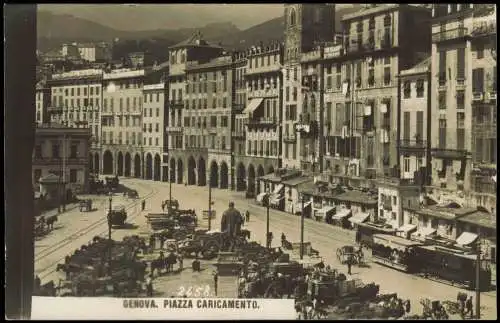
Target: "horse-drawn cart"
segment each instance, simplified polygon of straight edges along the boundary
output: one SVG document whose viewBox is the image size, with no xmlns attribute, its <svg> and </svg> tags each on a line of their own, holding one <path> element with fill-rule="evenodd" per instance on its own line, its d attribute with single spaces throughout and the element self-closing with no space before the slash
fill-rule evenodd
<svg viewBox="0 0 500 323">
<path fill-rule="evenodd" d="M 92 209 L 92 201 L 91 199 L 87 199 L 85 200 L 81 200 L 79 203 L 79 208 L 80 212 L 90 212 Z"/>
<path fill-rule="evenodd" d="M 124 225 L 127 218 L 127 214 L 123 205 L 115 205 L 108 216 L 110 217 L 109 221 L 111 222 L 111 225 L 120 226 Z"/>
<path fill-rule="evenodd" d="M 127 197 L 132 199 L 136 199 L 139 198 L 139 194 L 138 194 L 137 190 L 131 190 L 127 192 Z"/>
<path fill-rule="evenodd" d="M 337 259 L 342 263 L 340 264 L 345 264 L 349 261 L 352 261 L 352 264 L 360 264 L 364 263 L 364 258 L 362 252 L 358 249 L 357 249 L 353 246 L 349 246 L 347 245 L 340 248 L 338 248 L 336 253 Z"/>
</svg>

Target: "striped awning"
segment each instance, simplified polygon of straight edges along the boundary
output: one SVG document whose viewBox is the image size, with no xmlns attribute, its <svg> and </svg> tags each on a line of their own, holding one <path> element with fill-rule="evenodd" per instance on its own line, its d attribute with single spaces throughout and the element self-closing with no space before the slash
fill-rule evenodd
<svg viewBox="0 0 500 323">
<path fill-rule="evenodd" d="M 284 187 L 284 184 L 278 184 L 275 188 L 273 192 L 273 194 L 279 194 Z"/>
<path fill-rule="evenodd" d="M 464 232 L 456 239 L 456 243 L 460 245 L 465 246 L 469 245 L 474 242 L 475 242 L 478 237 L 478 235 L 474 233 L 468 232 Z"/>
<path fill-rule="evenodd" d="M 264 192 L 259 194 L 258 194 L 256 198 L 257 202 L 263 202 L 263 198 L 265 197 L 266 193 Z"/>
<path fill-rule="evenodd" d="M 335 209 L 335 206 L 324 206 L 323 208 L 317 211 L 316 215 L 318 216 L 325 217 L 328 213 L 334 209 Z"/>
<path fill-rule="evenodd" d="M 335 219 L 339 220 L 344 218 L 352 214 L 350 209 L 341 209 L 337 211 L 337 212 L 333 217 L 333 219 Z"/>
<path fill-rule="evenodd" d="M 360 212 L 349 218 L 349 222 L 359 224 L 357 223 L 362 223 L 368 219 L 370 215 L 368 213 L 362 212 Z"/>
<path fill-rule="evenodd" d="M 243 113 L 253 113 L 260 105 L 263 101 L 263 98 L 255 98 L 257 99 L 252 99 L 248 105 L 244 110 Z"/>
</svg>

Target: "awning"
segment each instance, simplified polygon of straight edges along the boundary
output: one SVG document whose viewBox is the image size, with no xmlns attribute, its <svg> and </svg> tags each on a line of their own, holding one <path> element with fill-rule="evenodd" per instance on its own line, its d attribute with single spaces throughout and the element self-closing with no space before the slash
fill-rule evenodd
<svg viewBox="0 0 500 323">
<path fill-rule="evenodd" d="M 284 199 L 284 196 L 278 195 L 280 196 L 276 196 L 272 198 L 270 203 L 272 204 L 270 205 L 276 205 L 280 203 L 280 201 Z"/>
<path fill-rule="evenodd" d="M 337 212 L 333 217 L 333 219 L 341 219 L 346 217 L 350 215 L 351 214 L 351 210 L 349 209 L 341 209 L 337 211 Z"/>
<path fill-rule="evenodd" d="M 404 251 L 411 247 L 421 245 L 421 243 L 415 242 L 405 239 L 401 237 L 384 234 L 374 234 L 373 237 L 373 243 L 383 245 L 383 246 L 402 251 Z"/>
<path fill-rule="evenodd" d="M 349 218 L 349 222 L 359 224 L 357 223 L 362 223 L 368 219 L 370 215 L 368 213 L 362 212 L 360 212 Z"/>
<path fill-rule="evenodd" d="M 329 212 L 336 208 L 333 206 L 324 206 L 323 208 L 316 212 L 318 213 L 315 213 L 319 216 L 325 217 L 328 213 Z"/>
<path fill-rule="evenodd" d="M 410 224 L 406 224 L 402 226 L 397 229 L 397 231 L 402 232 L 408 233 L 409 232 L 416 229 L 417 227 L 416 225 Z"/>
<path fill-rule="evenodd" d="M 384 114 L 387 112 L 387 104 L 381 104 L 380 108 L 380 112 Z"/>
<path fill-rule="evenodd" d="M 255 98 L 257 99 L 252 99 L 245 109 L 244 109 L 243 113 L 253 113 L 259 106 L 262 103 L 263 99 L 264 98 Z"/>
<path fill-rule="evenodd" d="M 416 238 L 420 237 L 421 238 L 426 237 L 432 235 L 436 232 L 436 229 L 430 228 L 432 227 L 428 227 L 426 228 L 422 228 L 420 229 L 416 232 L 412 233 L 412 235 L 411 236 L 415 238 L 416 236 Z"/>
<path fill-rule="evenodd" d="M 295 207 L 295 212 L 300 212 L 302 209 L 302 204 L 303 203 L 299 202 L 295 204 L 294 209 Z M 310 201 L 304 203 L 304 209 L 306 209 L 306 208 L 311 206 L 312 204 L 312 202 Z"/>
<path fill-rule="evenodd" d="M 465 246 L 470 244 L 474 242 L 478 237 L 478 235 L 470 232 L 464 232 L 456 239 L 456 243 L 460 245 Z"/>
<path fill-rule="evenodd" d="M 275 188 L 273 192 L 273 194 L 279 194 L 282 189 L 284 188 L 284 184 L 278 184 Z"/>
<path fill-rule="evenodd" d="M 259 202 L 263 202 L 263 198 L 265 197 L 266 193 L 264 192 L 259 194 L 258 194 L 256 199 L 258 203 Z"/>
<path fill-rule="evenodd" d="M 371 108 L 373 108 L 369 105 L 365 105 L 364 110 L 364 116 L 370 116 L 371 114 Z"/>
</svg>

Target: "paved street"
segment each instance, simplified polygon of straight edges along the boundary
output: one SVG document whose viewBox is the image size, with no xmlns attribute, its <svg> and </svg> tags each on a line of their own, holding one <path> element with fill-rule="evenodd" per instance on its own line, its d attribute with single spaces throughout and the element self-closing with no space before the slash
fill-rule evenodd
<svg viewBox="0 0 500 323">
<path fill-rule="evenodd" d="M 43 282 L 59 277 L 54 272 L 56 263 L 61 261 L 68 254 L 83 244 L 89 242 L 95 234 L 107 235 L 107 225 L 105 220 L 95 223 L 104 218 L 109 202 L 106 197 L 95 197 L 96 212 L 82 213 L 77 209 L 61 215 L 55 231 L 50 235 L 36 243 L 36 252 L 35 271 L 40 274 Z M 399 297 L 411 300 L 413 313 L 421 314 L 422 310 L 419 300 L 423 298 L 446 300 L 455 300 L 459 288 L 410 275 L 372 263 L 368 260 L 369 267 L 364 268 L 353 267 L 353 278 L 359 278 L 366 283 L 375 282 L 380 285 L 381 293 L 397 293 Z M 115 196 L 113 204 L 120 203 L 129 207 L 129 217 L 127 222 L 134 224 L 137 228 L 112 230 L 113 239 L 120 239 L 127 235 L 142 233 L 147 231 L 144 215 L 148 212 L 157 212 L 161 210 L 161 201 L 168 199 L 169 183 L 156 182 L 133 179 L 120 179 L 121 183 L 130 188 L 137 189 L 141 198 L 137 200 L 128 200 L 120 196 Z M 325 262 L 345 273 L 347 269 L 339 264 L 335 255 L 336 249 L 344 245 L 352 245 L 354 240 L 354 232 L 306 219 L 305 224 L 305 241 L 311 242 L 314 249 L 318 250 Z M 266 225 L 266 209 L 256 205 L 253 200 L 244 200 L 243 194 L 226 190 L 213 189 L 212 197 L 217 216 L 211 227 L 220 229 L 220 219 L 223 211 L 227 209 L 229 200 L 235 201 L 235 207 L 243 213 L 248 209 L 252 220 L 244 225 L 251 231 L 251 239 L 264 244 Z M 214 267 L 205 261 L 202 265 L 203 271 L 195 274 L 191 272 L 190 265 L 191 261 L 187 259 L 184 262 L 184 269 L 181 274 L 170 274 L 155 280 L 155 289 L 159 291 L 158 296 L 171 296 L 181 294 L 180 285 L 186 289 L 209 286 L 211 292 L 213 285 L 211 273 Z M 202 210 L 208 209 L 208 191 L 206 187 L 190 186 L 172 184 L 172 198 L 179 200 L 181 209 L 194 209 L 199 216 L 199 225 L 207 227 L 207 223 L 202 223 L 201 218 Z M 270 229 L 274 234 L 273 246 L 279 246 L 281 232 L 285 233 L 289 241 L 300 242 L 300 217 L 273 210 L 270 210 Z M 496 292 L 481 293 L 482 317 L 486 319 L 496 319 Z M 146 210 L 143 214 L 139 209 L 140 201 L 146 196 Z"/>
</svg>

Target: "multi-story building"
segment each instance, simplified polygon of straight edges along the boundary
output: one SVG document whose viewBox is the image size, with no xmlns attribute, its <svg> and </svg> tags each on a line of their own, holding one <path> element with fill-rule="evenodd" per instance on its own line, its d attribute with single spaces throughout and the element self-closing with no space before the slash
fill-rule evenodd
<svg viewBox="0 0 500 323">
<path fill-rule="evenodd" d="M 403 179 L 416 180 L 425 180 L 419 184 L 428 184 L 430 167 L 430 149 L 429 134 L 432 123 L 430 119 L 430 101 L 430 58 L 426 58 L 415 66 L 409 69 L 400 72 L 401 93 L 400 114 L 399 148 L 401 171 L 400 176 Z"/>
<path fill-rule="evenodd" d="M 61 52 L 63 57 L 80 58 L 80 54 L 77 43 L 67 43 L 62 45 L 62 50 Z"/>
<path fill-rule="evenodd" d="M 282 162 L 285 167 L 290 168 L 306 167 L 313 161 L 309 158 L 315 150 L 319 127 L 317 123 L 305 121 L 316 121 L 316 115 L 313 119 L 311 114 L 313 101 L 316 109 L 319 101 L 317 95 L 319 84 L 318 70 L 313 58 L 311 70 L 302 71 L 302 66 L 309 66 L 309 57 L 305 58 L 301 63 L 302 53 L 312 52 L 322 42 L 333 40 L 335 28 L 335 4 L 285 4 L 285 37 L 283 71 L 283 99 L 282 124 L 286 135 L 286 129 L 290 129 L 287 136 L 283 136 Z M 307 76 L 307 81 L 312 82 L 314 74 L 316 78 L 316 84 L 308 84 L 303 86 L 303 76 Z M 298 123 L 300 130 L 299 134 L 291 128 L 295 128 Z M 321 107 L 317 107 L 318 115 Z M 295 136 L 291 135 L 292 132 L 298 134 Z M 309 115 L 309 120 L 304 119 Z"/>
<path fill-rule="evenodd" d="M 431 95 L 431 120 L 436 122 L 431 128 L 432 168 L 432 189 L 435 194 L 458 193 L 458 197 L 463 198 L 468 206 L 482 206 L 489 210 L 496 207 L 496 185 L 493 175 L 496 175 L 496 5 L 459 4 L 433 5 L 432 34 Z"/>
<path fill-rule="evenodd" d="M 113 70 L 103 75 L 102 133 L 102 166 L 103 174 L 115 174 L 119 176 L 127 176 L 140 177 L 146 173 L 146 178 L 152 178 L 151 172 L 152 168 L 146 167 L 146 164 L 151 165 L 147 159 L 145 162 L 142 148 L 143 144 L 142 134 L 143 128 L 142 120 L 143 98 L 143 85 L 145 77 L 145 70 L 121 69 L 119 70 Z"/>
<path fill-rule="evenodd" d="M 231 184 L 230 170 L 231 166 L 231 132 L 233 85 L 233 78 L 232 55 L 223 55 L 204 63 L 200 63 L 196 61 L 188 61 L 186 68 L 186 77 L 187 83 L 185 91 L 184 117 L 183 124 L 188 171 L 188 184 L 206 185 L 207 175 L 205 169 L 209 168 L 209 176 L 212 186 L 218 188 L 228 188 Z M 196 161 L 190 151 L 199 151 L 199 155 Z M 197 175 L 195 175 L 194 168 L 196 164 Z"/>
<path fill-rule="evenodd" d="M 201 146 L 201 134 L 194 134 L 202 125 L 202 121 L 195 119 L 195 124 L 189 127 L 189 134 L 185 133 L 186 126 L 183 119 L 188 110 L 205 110 L 201 100 L 202 96 L 208 101 L 208 94 L 203 95 L 200 90 L 190 96 L 191 100 L 184 101 L 188 81 L 186 71 L 189 64 L 205 64 L 222 53 L 223 48 L 207 43 L 199 32 L 188 39 L 170 48 L 170 59 L 168 85 L 169 90 L 168 119 L 167 130 L 168 136 L 170 179 L 180 183 L 206 185 L 206 165 L 208 157 L 208 148 L 191 148 L 191 138 L 196 138 L 196 145 Z M 217 88 L 222 89 L 224 79 L 220 70 L 215 81 L 211 72 L 212 78 L 190 80 L 189 84 L 198 90 L 200 86 L 204 89 L 207 83 L 216 84 Z M 230 105 L 231 101 L 226 98 L 226 102 Z M 199 111 L 200 118 L 202 114 L 209 114 Z M 228 140 L 226 145 L 230 147 L 230 140 Z M 225 85 L 230 89 L 230 84 Z M 193 108 L 193 100 L 195 105 Z"/>
<path fill-rule="evenodd" d="M 78 50 L 80 58 L 86 61 L 93 62 L 98 62 L 107 61 L 111 59 L 111 50 L 109 45 L 105 43 L 96 43 L 98 44 L 90 43 L 87 44 L 83 43 L 78 45 Z"/>
<path fill-rule="evenodd" d="M 142 132 L 142 144 L 145 157 L 146 166 L 145 179 L 153 179 L 156 181 L 165 181 L 168 173 L 167 166 L 162 166 L 163 155 L 167 153 L 165 127 L 168 115 L 165 107 L 167 103 L 167 93 L 166 83 L 158 83 L 156 84 L 145 84 L 143 88 L 143 95 L 144 97 L 142 123 L 143 127 Z"/>
<path fill-rule="evenodd" d="M 101 124 L 100 111 L 102 100 L 102 70 L 88 69 L 90 70 L 81 70 L 52 75 L 52 77 L 47 83 L 51 90 L 51 103 L 48 109 L 51 122 L 56 122 L 67 127 L 79 127 L 90 128 L 91 133 L 90 146 L 90 155 L 89 166 L 92 171 L 99 172 L 99 165 Z"/>
<path fill-rule="evenodd" d="M 324 174 L 329 177 L 348 181 L 353 186 L 361 185 L 377 177 L 398 175 L 399 165 L 398 142 L 400 91 L 400 85 L 397 76 L 401 71 L 415 65 L 429 51 L 430 41 L 430 9 L 403 4 L 396 5 L 378 5 L 344 16 L 342 21 L 344 32 L 343 46 L 334 44 L 325 48 L 325 103 L 326 107 L 324 124 L 328 132 Z M 419 33 L 414 32 L 418 27 Z"/>
<path fill-rule="evenodd" d="M 49 115 L 47 110 L 50 104 L 51 100 L 51 95 L 50 88 L 48 88 L 45 81 L 39 81 L 36 86 L 36 115 L 35 120 L 36 124 L 40 125 L 44 123 L 48 123 L 50 119 L 50 115 Z"/>
<path fill-rule="evenodd" d="M 235 160 L 240 160 L 246 156 L 246 126 L 248 122 L 248 116 L 242 113 L 247 105 L 247 89 L 245 76 L 247 69 L 247 57 L 250 53 L 250 49 L 246 51 L 235 53 L 233 57 L 234 71 L 235 75 L 234 86 L 233 118 L 232 123 L 232 139 L 231 143 L 232 147 L 232 153 L 231 174 L 232 182 L 231 189 L 239 191 L 243 191 L 246 190 L 246 168 L 244 163 L 237 164 Z"/>
<path fill-rule="evenodd" d="M 278 42 L 267 46 L 260 45 L 256 48 L 252 48 L 246 57 L 245 79 L 247 91 L 246 96 L 248 100 L 245 108 L 242 112 L 242 117 L 237 120 L 246 126 L 246 133 L 245 156 L 239 155 L 236 161 L 237 167 L 237 178 L 247 177 L 248 189 L 249 194 L 258 194 L 260 189 L 256 185 L 256 178 L 272 172 L 281 167 L 281 125 L 282 88 L 283 80 L 281 75 L 282 57 L 282 46 Z"/>
<path fill-rule="evenodd" d="M 48 195 L 48 199 L 58 198 L 57 194 L 61 194 L 62 191 L 57 192 L 64 183 L 66 193 L 69 190 L 74 193 L 83 193 L 87 192 L 88 188 L 90 142 L 91 134 L 89 128 L 72 128 L 52 123 L 39 125 L 35 129 L 35 141 L 32 165 L 33 183 L 34 187 L 41 183 L 41 194 Z M 57 178 L 57 181 L 53 182 L 49 178 Z"/>
</svg>

